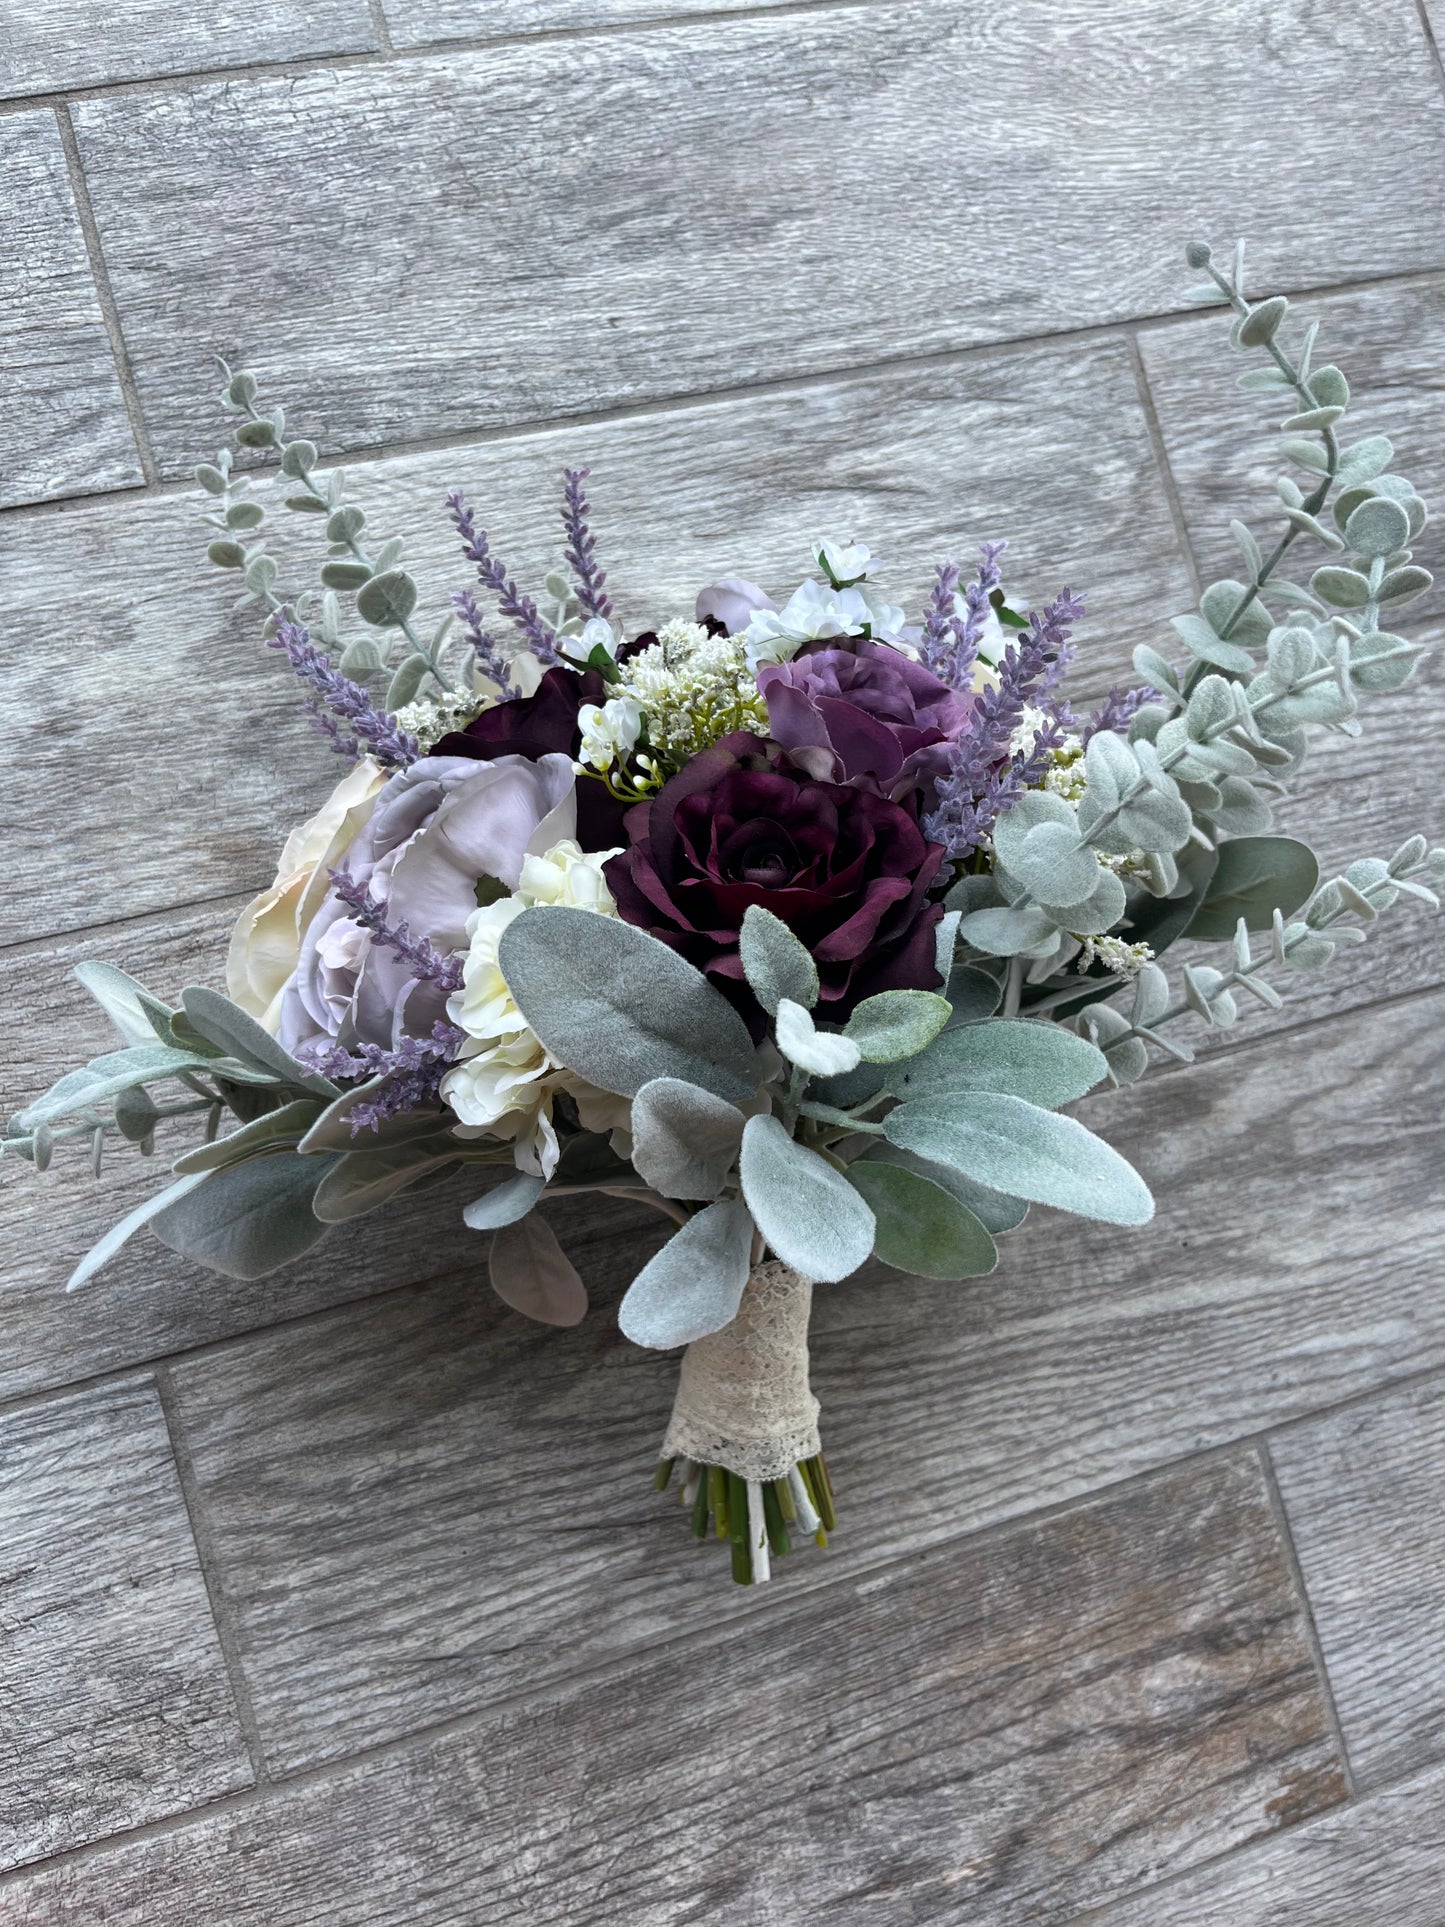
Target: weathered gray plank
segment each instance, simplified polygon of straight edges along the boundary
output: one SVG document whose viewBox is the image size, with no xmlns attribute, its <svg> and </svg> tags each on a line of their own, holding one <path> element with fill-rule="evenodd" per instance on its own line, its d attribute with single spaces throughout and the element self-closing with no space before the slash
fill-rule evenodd
<svg viewBox="0 0 1445 1927">
<path fill-rule="evenodd" d="M 591 462 L 596 517 L 615 595 L 636 627 L 688 611 L 700 585 L 739 568 L 786 594 L 808 570 L 807 544 L 817 528 L 854 528 L 893 563 L 885 580 L 917 605 L 934 558 L 951 551 L 966 559 L 985 535 L 1013 537 L 1011 580 L 1038 596 L 1069 582 L 1092 592 L 1099 685 L 1128 657 L 1110 638 L 1135 634 L 1157 608 L 1187 599 L 1187 580 L 1158 491 L 1142 410 L 1123 346 L 1107 341 L 1065 351 L 1012 351 L 397 459 L 349 472 L 377 530 L 416 533 L 410 552 L 435 615 L 467 574 L 440 499 L 450 483 L 465 483 L 513 569 L 533 583 L 560 558 L 559 475 L 567 461 Z M 13 667 L 8 696 L 26 731 L 24 788 L 5 815 L 11 876 L 20 880 L 3 936 L 11 941 L 263 885 L 288 827 L 325 795 L 341 767 L 296 713 L 297 690 L 283 664 L 259 645 L 255 618 L 228 615 L 236 584 L 205 562 L 200 491 L 189 497 L 73 507 L 27 522 L 0 552 L 0 631 Z M 323 552 L 313 517 L 283 516 L 275 549 L 294 588 L 313 582 Z M 67 638 L 66 662 L 31 646 L 36 627 Z M 30 799 L 65 794 L 64 811 L 33 810 Z"/>
<path fill-rule="evenodd" d="M 1223 1927 L 1364 1927 L 1438 1927 L 1445 1862 L 1445 1775 L 1438 1771 L 1384 1790 L 1245 1852 L 1119 1904 L 1087 1915 L 1088 1927 Z"/>
<path fill-rule="evenodd" d="M 107 11 L 77 0 L 26 0 L 25 6 L 6 9 L 5 38 L 0 47 L 0 98 L 54 92 L 164 75 L 373 48 L 377 45 L 366 0 L 263 0 L 257 5 L 219 13 L 199 0 L 129 0 L 124 10 Z"/>
<path fill-rule="evenodd" d="M 815 1294 L 815 1380 L 846 1519 L 826 1558 L 809 1551 L 783 1568 L 788 1591 L 858 1571 L 883 1556 L 1072 1496 L 1445 1360 L 1445 1316 L 1437 1286 L 1442 1225 L 1429 1199 L 1439 1153 L 1440 997 L 1379 1012 L 1348 1034 L 1305 1033 L 1095 1105 L 1092 1117 L 1155 1181 L 1162 1211 L 1150 1231 L 1125 1235 L 1038 1215 L 1006 1244 L 999 1274 L 964 1286 L 929 1285 L 874 1270 Z M 748 1599 L 722 1583 L 718 1552 L 694 1548 L 675 1504 L 653 1498 L 647 1478 L 675 1382 L 675 1359 L 629 1348 L 614 1328 L 615 1282 L 640 1261 L 648 1227 L 581 1202 L 554 1208 L 564 1244 L 579 1239 L 596 1309 L 576 1331 L 546 1332 L 501 1309 L 481 1281 L 461 1278 L 255 1337 L 176 1366 L 178 1400 L 218 1547 L 219 1567 L 269 1749 L 287 1767 L 346 1751 L 531 1684 L 541 1668 L 596 1661 L 739 1611 Z M 1397 1121 L 1383 1139 L 1374 1122 L 1388 1108 Z"/>
<path fill-rule="evenodd" d="M 1445 1383 L 1433 1379 L 1398 1389 L 1281 1434 L 1270 1444 L 1356 1777 L 1361 1786 L 1397 1778 L 1445 1757 L 1445 1437 Z"/>
<path fill-rule="evenodd" d="M 436 58 L 90 101 L 76 115 L 100 231 L 159 460 L 177 471 L 209 443 L 210 354 L 235 347 L 256 357 L 330 447 L 365 447 L 1038 333 L 1178 307 L 1183 239 L 1195 230 L 1268 232 L 1285 283 L 1445 265 L 1435 205 L 1419 188 L 1445 165 L 1437 80 L 1411 0 L 1388 0 L 1371 14 L 1289 0 L 1264 12 L 1250 0 L 1181 8 L 1175 0 L 1027 0 L 1002 18 L 981 0 L 941 6 L 854 7 L 679 25 L 664 31 L 533 41 Z M 1348 101 L 1351 139 L 1338 138 L 1339 102 Z"/>
<path fill-rule="evenodd" d="M 1287 466 L 1279 460 L 1277 424 L 1285 412 L 1265 397 L 1240 392 L 1236 376 L 1258 360 L 1229 350 L 1227 318 L 1211 313 L 1194 322 L 1141 331 L 1140 346 L 1167 453 L 1204 578 L 1239 575 L 1240 559 L 1227 529 L 1231 517 L 1241 517 L 1259 532 L 1271 526 L 1270 543 L 1281 530 L 1273 482 Z M 1396 446 L 1396 470 L 1410 477 L 1438 510 L 1445 483 L 1445 380 L 1445 280 L 1430 278 L 1334 295 L 1301 299 L 1300 315 L 1321 322 L 1315 363 L 1338 362 L 1352 383 L 1347 440 L 1385 432 Z M 1249 286 L 1264 293 L 1286 269 L 1269 236 L 1262 236 Z M 1405 613 L 1414 624 L 1445 609 L 1445 581 Z M 1297 579 L 1330 558 L 1315 544 L 1301 541 L 1296 552 L 1307 560 L 1283 571 Z M 1421 557 L 1443 577 L 1435 528 L 1421 542 Z"/>
<path fill-rule="evenodd" d="M 413 48 L 447 40 L 495 38 L 547 30 L 612 27 L 664 18 L 683 19 L 695 13 L 718 14 L 736 10 L 755 10 L 759 0 L 545 0 L 490 0 L 483 11 L 470 0 L 388 0 L 386 11 L 391 40 L 397 48 Z"/>
<path fill-rule="evenodd" d="M 176 1812 L 250 1783 L 251 1776 L 155 1388 L 131 1381 L 0 1417 L 0 1820 L 0 1865 L 7 1868 Z"/>
<path fill-rule="evenodd" d="M 136 484 L 142 477 L 70 187 L 63 150 L 53 114 L 38 111 L 0 118 L 0 176 L 5 180 L 6 244 L 0 255 L 0 365 L 4 370 L 7 404 L 0 418 L 0 506 Z"/>
<path fill-rule="evenodd" d="M 776 1927 L 826 1913 L 842 1923 L 1043 1923 L 1333 1804 L 1344 1792 L 1257 1468 L 1248 1460 L 1182 1472 L 979 1545 L 954 1546 L 810 1601 L 804 1615 L 772 1604 L 727 1642 L 687 1645 L 580 1692 L 249 1808 L 17 1884 L 3 1896 L 18 1927 L 59 1927 L 95 1917 L 155 1927 L 223 1914 L 236 1927 L 302 1927 L 403 1918 L 422 1926 L 580 1920 L 657 1927 L 687 1919 Z"/>
</svg>

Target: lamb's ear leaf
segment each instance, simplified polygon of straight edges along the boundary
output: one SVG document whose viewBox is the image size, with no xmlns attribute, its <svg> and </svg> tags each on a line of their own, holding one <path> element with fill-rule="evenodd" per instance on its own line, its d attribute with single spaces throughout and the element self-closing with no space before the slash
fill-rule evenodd
<svg viewBox="0 0 1445 1927">
<path fill-rule="evenodd" d="M 774 1020 L 774 1031 L 778 1048 L 789 1061 L 811 1075 L 825 1078 L 842 1077 L 858 1067 L 861 1057 L 857 1043 L 841 1033 L 817 1029 L 809 1012 L 785 996 L 779 1002 Z"/>
<path fill-rule="evenodd" d="M 983 1186 L 956 1169 L 921 1158 L 881 1139 L 873 1143 L 860 1161 L 898 1165 L 922 1175 L 946 1190 L 975 1217 L 994 1238 L 1015 1228 L 1024 1221 L 1029 1209 L 1029 1202 Z"/>
<path fill-rule="evenodd" d="M 926 1159 L 952 1167 L 987 1187 L 1106 1222 L 1130 1225 L 1147 1223 L 1155 1208 L 1144 1180 L 1113 1148 L 1075 1121 L 1004 1093 L 951 1090 L 903 1104 L 883 1121 L 888 1140 Z"/>
<path fill-rule="evenodd" d="M 226 1136 L 198 1146 L 176 1159 L 173 1169 L 180 1176 L 213 1171 L 285 1148 L 297 1147 L 323 1108 L 318 1098 L 297 1100 L 265 1113 Z"/>
<path fill-rule="evenodd" d="M 599 1087 L 631 1098 L 651 1079 L 670 1075 L 733 1101 L 744 1101 L 756 1090 L 760 1075 L 756 1052 L 740 1015 L 711 983 L 671 949 L 635 926 L 585 910 L 545 905 L 524 910 L 503 932 L 499 946 L 499 967 L 528 1024 L 555 1059 Z"/>
<path fill-rule="evenodd" d="M 534 1212 L 497 1230 L 493 1238 L 489 1262 L 490 1278 L 494 1290 L 507 1306 L 539 1322 L 563 1328 L 578 1324 L 587 1313 L 588 1299 L 585 1285 L 544 1218 Z"/>
<path fill-rule="evenodd" d="M 999 1258 L 993 1240 L 982 1223 L 944 1187 L 915 1171 L 864 1158 L 849 1166 L 848 1178 L 873 1210 L 877 1223 L 875 1256 L 895 1269 L 932 1278 L 957 1280 L 994 1271 Z"/>
<path fill-rule="evenodd" d="M 873 1249 L 875 1225 L 872 1210 L 837 1168 L 815 1152 L 795 1142 L 775 1117 L 759 1116 L 747 1120 L 739 1165 L 744 1195 L 755 1222 L 778 1259 L 814 1281 L 833 1281 L 847 1276 L 865 1261 Z"/>
<path fill-rule="evenodd" d="M 737 1199 L 712 1203 L 690 1219 L 636 1276 L 620 1306 L 619 1323 L 624 1335 L 640 1346 L 663 1349 L 688 1344 L 727 1325 L 736 1316 L 748 1278 L 754 1225 L 746 1205 Z"/>
<path fill-rule="evenodd" d="M 758 904 L 747 908 L 740 931 L 739 951 L 748 985 L 769 1015 L 775 1015 L 780 1001 L 785 998 L 807 1009 L 813 1008 L 819 996 L 819 975 L 812 955 L 782 920 Z"/>
<path fill-rule="evenodd" d="M 152 1041 L 96 1058 L 84 1067 L 65 1074 L 52 1088 L 18 1114 L 14 1122 L 25 1131 L 68 1114 L 88 1110 L 125 1090 L 196 1071 L 210 1071 L 219 1060 Z"/>
<path fill-rule="evenodd" d="M 1104 1055 L 1086 1040 L 1049 1022 L 996 1019 L 944 1032 L 920 1055 L 893 1067 L 887 1088 L 901 1098 L 912 1099 L 950 1090 L 994 1091 L 1010 1094 L 1051 1110 L 1082 1096 L 1108 1076 Z"/>
<path fill-rule="evenodd" d="M 127 1044 L 138 1045 L 169 1040 L 169 1021 L 173 1014 L 171 1009 L 118 967 L 101 961 L 85 961 L 76 966 L 73 974 L 107 1014 Z"/>
<path fill-rule="evenodd" d="M 459 1146 L 455 1138 L 397 1145 L 375 1150 L 360 1150 L 326 1158 L 328 1173 L 316 1189 L 314 1208 L 317 1218 L 326 1223 L 337 1223 L 375 1211 L 425 1178 L 442 1172 L 458 1161 Z"/>
<path fill-rule="evenodd" d="M 330 1098 L 338 1096 L 340 1087 L 328 1079 L 305 1069 L 259 1023 L 227 998 L 203 986 L 191 986 L 182 992 L 182 1004 L 186 1017 L 202 1037 L 246 1065 L 269 1073 L 282 1083 Z"/>
<path fill-rule="evenodd" d="M 463 1219 L 468 1227 L 475 1230 L 496 1230 L 521 1220 L 533 1209 L 545 1189 L 545 1180 L 532 1174 L 516 1172 L 464 1208 Z"/>
<path fill-rule="evenodd" d="M 931 992 L 919 990 L 893 990 L 869 997 L 856 1006 L 846 1025 L 844 1034 L 856 1045 L 864 1062 L 889 1063 L 916 1055 L 931 1043 L 953 1015 L 948 1000 Z"/>
<path fill-rule="evenodd" d="M 66 1290 L 73 1291 L 84 1285 L 116 1254 L 132 1235 L 203 1182 L 205 1173 L 183 1177 L 145 1201 L 116 1223 L 87 1253 L 68 1280 Z"/>
<path fill-rule="evenodd" d="M 337 1160 L 281 1152 L 210 1173 L 151 1221 L 156 1237 L 184 1257 L 227 1276 L 244 1280 L 259 1278 L 300 1257 L 324 1236 L 328 1227 L 315 1214 L 312 1200 Z"/>
<path fill-rule="evenodd" d="M 631 1118 L 632 1164 L 645 1183 L 665 1198 L 709 1201 L 719 1196 L 739 1149 L 745 1120 L 737 1107 L 692 1084 L 664 1076 L 645 1083 L 634 1099 Z"/>
</svg>

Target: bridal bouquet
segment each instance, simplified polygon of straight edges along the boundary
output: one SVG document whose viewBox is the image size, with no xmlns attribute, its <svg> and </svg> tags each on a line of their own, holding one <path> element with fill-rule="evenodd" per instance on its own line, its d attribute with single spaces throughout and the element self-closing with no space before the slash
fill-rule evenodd
<svg viewBox="0 0 1445 1927">
<path fill-rule="evenodd" d="M 1286 299 L 1247 302 L 1240 257 L 1226 273 L 1197 245 L 1188 257 L 1235 312 L 1234 345 L 1264 357 L 1242 380 L 1285 410 L 1278 536 L 1267 550 L 1236 521 L 1243 568 L 1173 623 L 1186 660 L 1137 647 L 1139 684 L 1080 716 L 1066 699 L 1075 595 L 1023 612 L 1005 598 L 996 543 L 969 578 L 942 562 L 918 621 L 888 600 L 871 552 L 853 539 L 816 542 L 813 574 L 781 604 L 739 576 L 704 587 L 691 615 L 625 634 L 597 556 L 581 469 L 564 476 L 565 574 L 548 575 L 542 602 L 524 594 L 458 492 L 446 504 L 474 577 L 439 628 L 421 623 L 399 540 L 376 541 L 343 479 L 229 368 L 222 398 L 245 450 L 278 450 L 287 508 L 325 531 L 320 591 L 290 591 L 259 533 L 265 512 L 227 452 L 196 473 L 212 504 L 210 561 L 233 572 L 347 771 L 319 811 L 286 839 L 275 882 L 241 913 L 226 962 L 227 993 L 189 987 L 173 1005 L 104 964 L 78 968 L 124 1045 L 66 1076 L 7 1125 L 4 1146 L 44 1169 L 60 1141 L 88 1140 L 96 1164 L 115 1133 L 150 1155 L 163 1122 L 194 1113 L 205 1133 L 173 1162 L 173 1181 L 101 1239 L 70 1280 L 80 1286 L 141 1226 L 196 1263 L 245 1279 L 298 1260 L 334 1225 L 465 1170 L 476 1179 L 464 1221 L 487 1239 L 491 1286 L 512 1308 L 558 1326 L 586 1315 L 586 1290 L 537 1205 L 581 1191 L 631 1198 L 674 1224 L 621 1301 L 621 1330 L 644 1347 L 686 1347 L 658 1483 L 676 1473 L 697 1536 L 730 1540 L 734 1578 L 761 1581 L 797 1535 L 826 1536 L 835 1512 L 807 1370 L 810 1293 L 869 1262 L 941 1280 L 985 1274 L 1032 1202 L 1131 1227 L 1154 1209 L 1142 1178 L 1065 1109 L 1096 1085 L 1138 1080 L 1156 1052 L 1188 1060 L 1176 1023 L 1233 1024 L 1242 996 L 1276 1008 L 1289 973 L 1319 969 L 1402 895 L 1432 904 L 1445 856 L 1417 836 L 1322 883 L 1309 848 L 1268 828 L 1315 728 L 1355 734 L 1359 696 L 1401 685 L 1419 651 L 1383 624 L 1432 580 L 1410 554 L 1427 512 L 1382 437 L 1342 440 L 1349 388 L 1337 366 L 1312 364 L 1313 329 L 1286 347 Z M 1179 939 L 1215 948 L 1170 981 L 1159 959 Z M 1307 543 L 1331 553 L 1303 583 L 1279 571 Z"/>
</svg>

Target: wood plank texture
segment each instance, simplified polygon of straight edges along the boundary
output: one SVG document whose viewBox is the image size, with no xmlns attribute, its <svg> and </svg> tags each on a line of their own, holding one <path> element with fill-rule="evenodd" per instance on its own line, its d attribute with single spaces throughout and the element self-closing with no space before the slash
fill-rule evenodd
<svg viewBox="0 0 1445 1927">
<path fill-rule="evenodd" d="M 411 49 L 449 40 L 473 40 L 547 31 L 616 27 L 638 22 L 686 18 L 694 14 L 714 15 L 766 6 L 770 0 L 488 0 L 484 9 L 471 0 L 387 0 L 386 13 L 393 46 Z"/>
<path fill-rule="evenodd" d="M 1025 0 L 1001 14 L 981 0 L 929 7 L 854 7 L 683 24 L 657 32 L 544 39 L 436 58 L 88 101 L 75 116 L 100 232 L 158 460 L 177 473 L 209 444 L 210 354 L 235 349 L 256 357 L 335 448 L 367 447 L 1024 336 L 1178 308 L 1182 241 L 1194 230 L 1267 232 L 1284 283 L 1316 277 L 1324 260 L 1338 277 L 1445 266 L 1437 209 L 1418 185 L 1445 166 L 1445 119 L 1413 0 L 1386 0 L 1372 13 L 1287 0 L 1265 11 L 1246 0 Z M 1339 140 L 1338 106 L 1348 101 L 1351 140 Z M 1360 189 L 1358 153 L 1370 154 L 1368 193 Z"/>
<path fill-rule="evenodd" d="M 405 532 L 433 621 L 469 574 L 441 504 L 447 486 L 464 483 L 512 569 L 533 586 L 560 559 L 559 474 L 566 462 L 590 462 L 597 525 L 614 594 L 635 627 L 688 612 L 701 585 L 741 568 L 785 595 L 808 570 L 807 544 L 817 528 L 854 528 L 890 559 L 887 584 L 916 606 L 940 554 L 967 559 L 984 536 L 1013 537 L 1011 581 L 1033 596 L 1087 584 L 1098 612 L 1089 634 L 1097 689 L 1128 660 L 1120 640 L 1189 596 L 1128 358 L 1119 342 L 1059 351 L 1001 352 L 386 461 L 347 471 L 378 532 Z M 29 522 L 0 553 L 0 630 L 15 664 L 8 696 L 25 729 L 26 786 L 6 811 L 7 850 L 16 879 L 2 937 L 8 942 L 263 886 L 288 827 L 325 796 L 341 767 L 298 715 L 296 683 L 259 644 L 255 616 L 228 616 L 236 581 L 206 563 L 200 490 L 181 498 L 75 506 Z M 277 507 L 282 523 L 273 548 L 293 589 L 314 583 L 322 552 L 315 521 Z M 65 655 L 24 648 L 36 623 L 69 639 Z M 30 797 L 65 794 L 64 812 L 34 811 Z"/>
<path fill-rule="evenodd" d="M 1431 1378 L 1283 1432 L 1271 1448 L 1358 1784 L 1372 1786 L 1445 1758 L 1445 1382 Z"/>
<path fill-rule="evenodd" d="M 1445 1835 L 1445 1773 L 1435 1772 L 1384 1790 L 1253 1849 L 1130 1900 L 1086 1915 L 1088 1927 L 1438 1927 L 1441 1917 L 1441 1842 Z"/>
<path fill-rule="evenodd" d="M 5 182 L 6 239 L 0 254 L 0 366 L 4 371 L 7 404 L 0 414 L 0 507 L 68 494 L 106 490 L 138 483 L 142 477 L 87 256 L 54 115 L 38 111 L 0 118 L 0 176 Z"/>
<path fill-rule="evenodd" d="M 124 9 L 105 10 L 82 0 L 24 0 L 24 5 L 7 6 L 0 49 L 0 98 L 62 91 L 157 76 L 373 48 L 376 41 L 366 0 L 258 0 L 254 5 L 218 9 L 202 0 L 127 0 Z"/>
<path fill-rule="evenodd" d="M 114 1927 L 160 1927 L 222 1916 L 234 1927 L 329 1927 L 358 1919 L 478 1927 L 544 1920 L 659 1927 L 694 1918 L 725 1927 L 781 1927 L 823 1913 L 846 1926 L 1046 1922 L 1335 1803 L 1344 1791 L 1257 1465 L 1247 1459 L 1183 1471 L 979 1545 L 952 1546 L 812 1601 L 805 1615 L 768 1604 L 725 1641 L 666 1653 L 595 1686 L 250 1807 L 14 1885 L 0 1899 L 15 1927 L 64 1927 L 102 1915 Z"/>
<path fill-rule="evenodd" d="M 179 1811 L 250 1783 L 252 1774 L 239 1729 L 155 1387 L 131 1381 L 0 1416 L 0 1866 L 10 1867 Z"/>
<path fill-rule="evenodd" d="M 1272 543 L 1281 529 L 1273 483 L 1286 466 L 1278 457 L 1277 423 L 1286 412 L 1268 398 L 1240 392 L 1236 376 L 1259 360 L 1228 349 L 1228 320 L 1213 312 L 1192 322 L 1141 331 L 1139 345 L 1172 473 L 1205 580 L 1239 574 L 1240 559 L 1227 528 L 1231 518 L 1240 516 Z M 1396 471 L 1410 478 L 1439 514 L 1445 487 L 1445 280 L 1426 278 L 1348 293 L 1301 297 L 1299 314 L 1321 322 L 1314 363 L 1338 362 L 1351 383 L 1351 408 L 1344 424 L 1347 442 L 1384 432 L 1396 446 Z M 1421 559 L 1434 565 L 1438 580 L 1431 594 L 1402 612 L 1414 626 L 1445 611 L 1445 571 L 1439 563 L 1438 522 L 1420 542 Z M 1269 293 L 1285 265 L 1267 236 L 1250 272 L 1250 292 Z M 1298 579 L 1330 559 L 1318 545 L 1301 541 L 1297 552 L 1308 561 L 1284 571 Z"/>
<path fill-rule="evenodd" d="M 1040 1213 L 1006 1244 L 999 1274 L 964 1285 L 932 1285 L 872 1269 L 814 1296 L 814 1375 L 846 1526 L 825 1558 L 807 1551 L 783 1568 L 786 1589 L 809 1588 L 956 1532 L 1050 1504 L 1445 1360 L 1445 1313 L 1440 1304 L 1441 1221 L 1429 1198 L 1442 1140 L 1438 1101 L 1442 998 L 1373 1013 L 1353 1031 L 1299 1033 L 1271 1054 L 1253 1050 L 1091 1106 L 1089 1119 L 1141 1165 L 1162 1198 L 1158 1223 L 1136 1239 Z M 721 1580 L 718 1552 L 694 1548 L 675 1504 L 653 1497 L 647 1479 L 675 1384 L 676 1359 L 628 1347 L 613 1323 L 616 1286 L 644 1256 L 627 1235 L 648 1226 L 597 1212 L 582 1200 L 549 1211 L 594 1288 L 594 1314 L 573 1332 L 545 1331 L 504 1310 L 478 1281 L 458 1278 L 249 1339 L 176 1366 L 177 1397 L 218 1549 L 218 1568 L 271 1757 L 287 1769 L 341 1753 L 524 1688 L 543 1667 L 608 1665 L 622 1651 L 713 1624 L 748 1604 Z"/>
</svg>

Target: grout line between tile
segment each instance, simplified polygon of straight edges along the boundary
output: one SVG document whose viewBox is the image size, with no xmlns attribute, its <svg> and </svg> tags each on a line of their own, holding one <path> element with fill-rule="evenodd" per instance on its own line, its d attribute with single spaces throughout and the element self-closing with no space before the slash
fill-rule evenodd
<svg viewBox="0 0 1445 1927">
<path fill-rule="evenodd" d="M 1306 1640 L 1315 1666 L 1328 1723 L 1340 1756 L 1347 1793 L 1351 1800 L 1358 1796 L 1357 1782 L 1320 1636 L 1287 1509 L 1278 1480 L 1267 1434 L 1258 1438 L 1255 1445 L 1291 1584 L 1297 1598 Z"/>
<path fill-rule="evenodd" d="M 382 0 L 367 0 L 370 15 L 374 31 L 377 37 L 379 51 L 385 57 L 391 57 L 395 52 L 388 23 L 383 8 Z"/>
<path fill-rule="evenodd" d="M 158 482 L 159 476 L 137 391 L 117 307 L 111 287 L 73 123 L 68 105 L 56 104 L 55 117 L 98 300 L 111 347 L 116 374 L 145 481 L 151 487 Z"/>
<path fill-rule="evenodd" d="M 1421 28 L 1442 92 L 1445 92 L 1445 61 L 1442 57 L 1441 49 L 1429 15 L 1427 0 L 1415 0 Z"/>
<path fill-rule="evenodd" d="M 247 1747 L 257 1788 L 270 1784 L 271 1777 L 266 1764 L 264 1745 L 224 1596 L 207 1513 L 177 1405 L 174 1385 L 166 1364 L 158 1363 L 151 1370 L 165 1421 L 200 1568 L 235 1705 L 238 1723 Z"/>
</svg>

